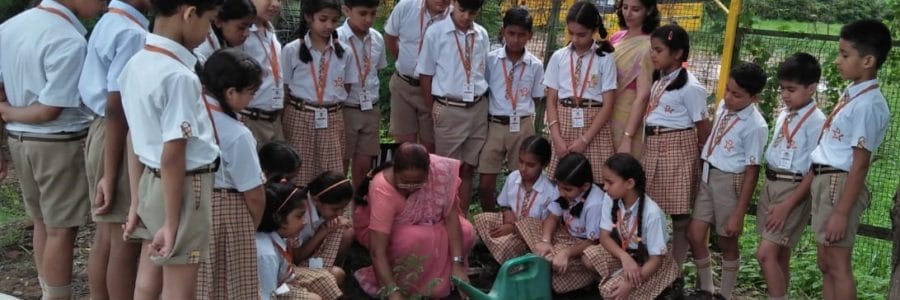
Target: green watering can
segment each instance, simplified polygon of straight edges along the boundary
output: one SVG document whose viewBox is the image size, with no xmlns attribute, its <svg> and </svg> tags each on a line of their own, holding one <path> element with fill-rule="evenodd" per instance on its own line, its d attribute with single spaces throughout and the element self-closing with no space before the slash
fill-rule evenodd
<svg viewBox="0 0 900 300">
<path fill-rule="evenodd" d="M 492 290 L 487 294 L 466 282 L 454 276 L 450 280 L 472 299 L 477 300 L 504 300 L 508 299 L 537 300 L 551 299 L 550 274 L 550 265 L 548 261 L 541 257 L 531 254 L 526 255 L 511 259 L 505 262 L 501 267 L 493 284 Z"/>
</svg>

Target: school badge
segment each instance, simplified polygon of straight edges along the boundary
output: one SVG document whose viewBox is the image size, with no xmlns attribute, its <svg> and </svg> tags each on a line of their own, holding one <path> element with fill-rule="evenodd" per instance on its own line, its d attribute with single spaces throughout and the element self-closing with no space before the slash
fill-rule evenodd
<svg viewBox="0 0 900 300">
<path fill-rule="evenodd" d="M 180 125 L 180 126 L 183 136 L 183 138 L 189 138 L 193 136 L 192 133 L 192 128 L 190 123 L 186 121 Z"/>
</svg>

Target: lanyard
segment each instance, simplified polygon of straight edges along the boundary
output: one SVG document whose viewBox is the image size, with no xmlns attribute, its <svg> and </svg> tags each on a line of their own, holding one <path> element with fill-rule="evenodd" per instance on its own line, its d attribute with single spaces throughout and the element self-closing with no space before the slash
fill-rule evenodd
<svg viewBox="0 0 900 300">
<path fill-rule="evenodd" d="M 802 125 L 811 115 L 814 111 L 816 107 L 811 107 L 804 115 L 800 120 L 789 134 L 787 128 L 789 125 L 786 121 L 781 128 L 781 133 L 784 137 L 787 143 L 787 148 L 789 149 L 793 147 L 793 139 L 796 135 Z"/>
<path fill-rule="evenodd" d="M 735 114 L 735 118 L 731 123 L 731 124 L 724 128 L 724 132 L 719 133 L 723 128 L 723 124 L 721 124 L 723 120 L 728 113 L 729 112 L 725 112 L 719 119 L 716 123 L 716 131 L 713 132 L 716 136 L 713 142 L 707 150 L 707 158 L 709 158 L 713 152 L 715 148 L 719 145 L 724 137 L 736 124 L 741 119 Z"/>
<path fill-rule="evenodd" d="M 420 9 L 419 20 L 419 27 L 420 31 L 418 45 L 418 52 L 416 53 L 421 53 L 421 48 L 422 50 L 424 36 L 426 29 L 432 25 L 434 21 L 442 19 L 449 13 L 449 8 L 445 9 L 441 16 L 437 18 L 431 17 L 426 25 L 424 19 L 426 11 L 426 0 L 422 0 L 422 5 Z"/>
<path fill-rule="evenodd" d="M 75 25 L 74 21 L 73 21 L 66 16 L 63 12 L 56 8 L 39 5 L 36 8 L 43 10 L 56 15 L 62 18 L 74 26 Z"/>
<path fill-rule="evenodd" d="M 266 54 L 267 59 L 270 63 L 270 67 L 271 67 L 274 78 L 275 83 L 277 89 L 280 85 L 280 81 L 281 81 L 279 60 L 274 43 L 274 39 L 269 41 L 269 49 L 267 52 L 265 43 L 261 35 L 257 32 L 256 36 L 263 49 Z"/>
<path fill-rule="evenodd" d="M 621 245 L 622 249 L 627 249 L 631 241 L 635 234 L 637 227 L 638 222 L 629 222 L 631 218 L 629 216 L 628 220 L 623 220 L 623 213 L 621 207 L 618 212 L 618 221 L 616 226 L 620 234 Z M 628 223 L 631 223 L 632 225 L 630 230 L 627 229 Z"/>
<path fill-rule="evenodd" d="M 665 91 L 665 89 L 669 84 L 671 80 L 667 76 L 658 80 L 653 84 L 651 91 L 650 97 L 650 101 L 647 107 L 645 114 L 645 119 L 650 115 L 653 110 L 658 106 L 661 99 Z"/>
<path fill-rule="evenodd" d="M 315 90 L 318 103 L 320 106 L 324 106 L 324 97 L 325 91 L 327 84 L 327 77 L 329 68 L 331 51 L 332 52 L 334 48 L 327 48 L 321 55 L 318 76 L 316 76 L 317 72 L 316 73 L 315 66 L 311 60 L 309 64 L 310 68 L 310 73 L 313 83 Z"/>
<path fill-rule="evenodd" d="M 177 61 L 186 67 L 190 68 L 187 64 L 180 60 L 175 54 L 168 50 L 154 45 L 148 44 L 144 45 L 144 49 L 148 51 L 157 53 L 162 54 L 171 58 Z"/>
<path fill-rule="evenodd" d="M 453 31 L 454 39 L 456 43 L 457 48 L 459 57 L 463 64 L 464 69 L 466 77 L 466 82 L 469 83 L 471 82 L 471 69 L 472 67 L 471 62 L 472 56 L 474 49 L 475 37 L 473 33 L 471 36 L 471 40 L 469 34 L 464 33 L 465 49 L 465 53 L 464 55 L 462 47 L 460 44 L 456 30 Z"/>
<path fill-rule="evenodd" d="M 510 60 L 512 67 L 512 72 L 508 71 L 505 60 L 501 60 L 501 63 L 503 71 L 503 76 L 505 80 L 506 86 L 506 95 L 512 106 L 513 115 L 516 115 L 518 99 L 518 94 L 514 90 L 515 80 L 513 82 L 516 63 Z M 519 77 L 518 81 L 521 82 L 526 67 L 523 65 L 520 71 Z M 523 56 L 524 59 L 524 53 Z"/>
<path fill-rule="evenodd" d="M 201 93 L 201 96 L 205 105 L 209 118 L 213 128 L 214 134 L 215 139 L 218 146 L 220 142 L 217 130 L 214 119 L 211 112 L 213 110 L 220 112 L 224 111 L 219 107 L 210 103 L 207 99 L 206 94 Z"/>
<path fill-rule="evenodd" d="M 590 77 L 586 74 L 590 74 L 593 62 L 596 55 L 592 54 L 587 54 L 591 56 L 590 57 L 589 63 L 587 68 L 585 74 L 580 91 L 580 93 L 578 89 L 578 85 L 575 72 L 575 66 L 573 57 L 574 53 L 574 49 L 570 49 L 570 76 L 572 82 L 573 96 L 575 100 L 577 106 L 581 106 L 582 97 L 586 89 Z M 582 74 L 576 74 L 579 76 Z"/>
<path fill-rule="evenodd" d="M 364 54 L 363 55 L 363 63 L 361 67 L 360 61 L 355 44 L 352 40 L 353 36 L 349 40 L 353 53 L 357 69 L 360 73 L 359 76 L 359 80 L 361 88 L 364 91 L 366 87 L 366 80 L 371 70 L 371 51 L 372 45 L 371 40 L 371 36 L 367 35 L 365 39 L 362 40 Z"/>
<path fill-rule="evenodd" d="M 279 253 L 287 262 L 287 275 L 282 278 L 279 278 L 279 285 L 284 283 L 290 277 L 293 272 L 293 250 L 289 245 L 283 248 L 277 243 L 275 239 L 270 236 L 270 239 L 274 247 Z"/>
<path fill-rule="evenodd" d="M 517 211 L 522 218 L 528 217 L 538 194 L 536 190 L 532 189 L 530 198 L 527 191 L 525 197 L 521 197 L 520 193 L 525 188 L 521 187 L 517 189 L 516 200 L 516 207 Z M 522 209 L 524 205 L 524 210 Z"/>
<path fill-rule="evenodd" d="M 840 101 L 835 109 L 830 113 L 825 122 L 821 132 L 820 133 L 819 141 L 820 141 L 826 130 L 829 129 L 834 118 L 849 102 L 862 95 L 876 89 L 880 86 L 876 83 L 869 86 L 858 93 L 845 101 Z"/>
<path fill-rule="evenodd" d="M 108 10 L 109 13 L 117 14 L 125 17 L 132 21 L 134 23 L 138 25 L 138 26 L 146 31 L 146 29 L 142 23 L 136 18 L 122 9 L 111 7 L 109 7 Z"/>
</svg>

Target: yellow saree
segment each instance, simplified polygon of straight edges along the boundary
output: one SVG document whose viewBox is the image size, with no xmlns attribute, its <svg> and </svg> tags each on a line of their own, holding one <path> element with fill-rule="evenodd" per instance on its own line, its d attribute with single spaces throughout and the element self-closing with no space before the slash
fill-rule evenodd
<svg viewBox="0 0 900 300">
<path fill-rule="evenodd" d="M 649 55 L 650 49 L 650 35 L 640 35 L 626 38 L 627 31 L 623 30 L 614 34 L 610 39 L 615 48 L 614 54 L 617 70 L 617 79 L 618 85 L 615 104 L 611 121 L 614 145 L 618 150 L 631 109 L 636 97 L 637 87 L 637 77 L 642 76 L 651 77 L 654 69 Z M 643 148 L 643 128 L 641 125 L 633 134 L 631 153 L 636 157 L 640 159 Z M 647 86 L 648 92 L 649 96 L 649 86 Z"/>
</svg>

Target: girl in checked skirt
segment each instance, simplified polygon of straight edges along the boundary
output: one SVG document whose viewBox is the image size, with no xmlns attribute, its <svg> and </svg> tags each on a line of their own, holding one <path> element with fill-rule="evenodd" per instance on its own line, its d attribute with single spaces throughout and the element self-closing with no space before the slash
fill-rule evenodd
<svg viewBox="0 0 900 300">
<path fill-rule="evenodd" d="M 651 35 L 651 46 L 650 57 L 655 69 L 649 102 L 644 116 L 645 124 L 645 153 L 642 159 L 647 179 L 647 194 L 654 198 L 665 214 L 673 217 L 673 258 L 680 265 L 685 261 L 688 246 L 687 238 L 685 234 L 693 201 L 697 192 L 697 179 L 700 175 L 698 149 L 704 145 L 710 129 L 706 106 L 707 91 L 699 81 L 682 66 L 687 60 L 690 48 L 688 33 L 677 25 L 669 25 L 656 29 Z"/>
<path fill-rule="evenodd" d="M 239 121 L 237 113 L 249 103 L 261 82 L 262 69 L 258 63 L 249 56 L 235 49 L 224 49 L 216 52 L 208 58 L 200 77 L 205 91 L 201 97 L 211 118 L 220 149 L 221 165 L 215 174 L 215 178 L 211 204 L 212 216 L 212 225 L 209 245 L 210 251 L 210 261 L 201 262 L 196 299 L 239 299 L 255 298 L 258 294 L 257 266 L 254 260 L 256 253 L 254 234 L 261 218 L 265 203 L 262 173 L 256 154 L 256 142 L 250 130 Z"/>
<path fill-rule="evenodd" d="M 561 159 L 555 176 L 560 197 L 548 205 L 549 215 L 542 221 L 532 218 L 523 219 L 516 223 L 516 227 L 532 252 L 551 261 L 553 269 L 552 288 L 556 293 L 565 293 L 587 286 L 596 279 L 596 273 L 586 267 L 580 257 L 585 249 L 597 243 L 600 236 L 600 219 L 606 193 L 594 183 L 593 171 L 588 159 L 580 153 L 570 153 Z"/>
<path fill-rule="evenodd" d="M 544 84 L 547 88 L 547 99 L 546 118 L 553 148 L 553 155 L 548 172 L 554 174 L 560 158 L 571 152 L 583 153 L 593 165 L 599 166 L 614 152 L 612 134 L 609 123 L 613 110 L 615 95 L 617 74 L 614 59 L 611 54 L 614 50 L 610 43 L 605 40 L 607 34 L 597 9 L 591 2 L 579 1 L 571 7 L 566 18 L 568 32 L 571 44 L 556 51 L 552 56 L 545 71 Z M 598 168 L 592 176 L 598 180 L 602 177 Z M 598 33 L 602 40 L 595 43 L 593 36 Z"/>
<path fill-rule="evenodd" d="M 336 30 L 341 18 L 341 3 L 336 0 L 306 0 L 302 6 L 302 18 L 297 33 L 298 38 L 285 46 L 283 53 L 282 68 L 288 96 L 283 119 L 285 138 L 308 164 L 300 170 L 295 182 L 299 184 L 305 184 L 321 173 L 329 170 L 343 172 L 345 133 L 342 109 L 343 104 L 347 98 L 350 85 L 358 82 L 358 76 L 350 55 L 344 55 L 349 46 L 339 41 Z"/>
<path fill-rule="evenodd" d="M 557 189 L 543 173 L 543 170 L 550 161 L 551 151 L 550 143 L 545 139 L 535 135 L 524 139 L 519 149 L 519 158 L 518 170 L 510 173 L 498 198 L 498 203 L 501 208 L 501 213 L 482 213 L 474 217 L 474 227 L 496 261 L 501 264 L 511 258 L 520 256 L 528 252 L 528 246 L 517 231 L 515 223 L 519 220 L 528 219 L 544 220 L 548 213 L 547 206 L 559 197 Z"/>
<path fill-rule="evenodd" d="M 629 154 L 617 153 L 608 159 L 603 167 L 604 176 L 604 186 L 608 194 L 601 215 L 601 224 L 600 245 L 588 248 L 582 257 L 585 264 L 596 270 L 603 279 L 599 285 L 601 295 L 606 299 L 654 299 L 680 275 L 680 267 L 676 265 L 666 248 L 667 232 L 665 215 L 663 211 L 645 192 L 646 179 L 644 171 L 638 160 Z"/>
</svg>

